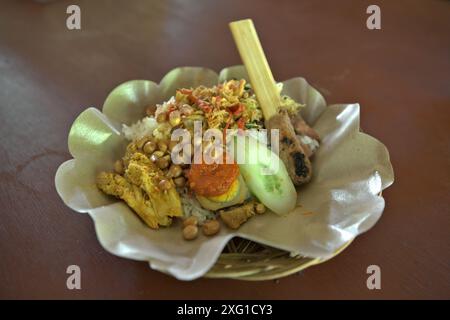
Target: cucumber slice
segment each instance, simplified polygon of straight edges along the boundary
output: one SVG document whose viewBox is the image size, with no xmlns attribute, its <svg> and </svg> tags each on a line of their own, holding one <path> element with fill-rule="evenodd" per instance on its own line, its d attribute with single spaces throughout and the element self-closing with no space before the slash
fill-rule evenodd
<svg viewBox="0 0 450 320">
<path fill-rule="evenodd" d="M 235 140 L 234 157 L 240 168 L 241 174 L 249 189 L 260 202 L 277 214 L 284 215 L 288 213 L 296 207 L 297 193 L 284 164 L 280 158 L 265 145 L 250 137 L 246 136 L 237 136 Z M 244 150 L 241 149 L 243 145 L 245 152 L 245 161 L 237 155 Z"/>
</svg>

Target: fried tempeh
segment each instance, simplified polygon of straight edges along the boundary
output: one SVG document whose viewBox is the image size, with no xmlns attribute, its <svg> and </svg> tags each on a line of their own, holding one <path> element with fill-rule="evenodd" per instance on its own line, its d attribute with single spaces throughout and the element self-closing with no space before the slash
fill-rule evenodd
<svg viewBox="0 0 450 320">
<path fill-rule="evenodd" d="M 229 228 L 233 229 L 237 229 L 244 223 L 249 219 L 256 214 L 255 208 L 255 204 L 253 201 L 243 205 L 227 210 L 220 210 L 220 216 L 222 220 Z"/>
</svg>

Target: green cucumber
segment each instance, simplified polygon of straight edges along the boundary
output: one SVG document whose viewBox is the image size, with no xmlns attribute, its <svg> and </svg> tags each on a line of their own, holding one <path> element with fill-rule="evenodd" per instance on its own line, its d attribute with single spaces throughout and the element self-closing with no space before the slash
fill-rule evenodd
<svg viewBox="0 0 450 320">
<path fill-rule="evenodd" d="M 250 137 L 246 136 L 237 136 L 235 140 L 234 157 L 239 166 L 241 174 L 249 189 L 258 200 L 275 213 L 281 215 L 287 214 L 296 207 L 297 193 L 293 183 L 290 178 L 285 166 L 281 159 L 265 145 Z M 243 152 L 242 147 L 244 141 L 245 161 L 237 156 L 239 152 Z M 238 150 L 239 146 L 242 149 Z"/>
</svg>

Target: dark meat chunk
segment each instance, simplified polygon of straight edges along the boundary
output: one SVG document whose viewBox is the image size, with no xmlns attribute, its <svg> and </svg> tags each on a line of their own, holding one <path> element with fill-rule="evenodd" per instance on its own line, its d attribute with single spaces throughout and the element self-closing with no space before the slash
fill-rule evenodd
<svg viewBox="0 0 450 320">
<path fill-rule="evenodd" d="M 320 142 L 320 138 L 317 132 L 305 122 L 299 112 L 295 116 L 291 116 L 290 120 L 291 120 L 292 125 L 295 132 L 300 135 L 304 135 L 309 137 Z"/>
<path fill-rule="evenodd" d="M 299 112 L 295 115 L 290 117 L 291 122 L 295 132 L 296 132 L 298 139 L 304 150 L 306 155 L 308 158 L 312 157 L 315 152 L 320 141 L 320 138 L 317 132 L 305 122 Z M 310 143 L 305 142 L 310 140 Z"/>
<path fill-rule="evenodd" d="M 308 157 L 308 153 L 305 150 L 297 137 L 288 115 L 286 111 L 282 110 L 278 114 L 273 116 L 268 120 L 266 120 L 266 127 L 270 133 L 270 129 L 278 129 L 280 142 L 279 147 L 279 156 L 285 164 L 291 179 L 296 186 L 300 185 L 309 181 L 312 174 L 312 168 L 311 163 Z"/>
<path fill-rule="evenodd" d="M 294 160 L 295 168 L 295 172 L 297 176 L 301 176 L 303 177 L 307 175 L 308 173 L 305 163 L 305 154 L 304 154 L 300 152 L 293 152 L 291 155 Z"/>
</svg>

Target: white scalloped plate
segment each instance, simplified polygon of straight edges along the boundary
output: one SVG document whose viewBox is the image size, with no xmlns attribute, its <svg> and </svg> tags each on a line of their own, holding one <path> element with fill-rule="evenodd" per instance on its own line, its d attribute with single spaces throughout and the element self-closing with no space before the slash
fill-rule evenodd
<svg viewBox="0 0 450 320">
<path fill-rule="evenodd" d="M 394 177 L 387 149 L 378 140 L 359 131 L 360 106 L 356 104 L 327 105 L 321 94 L 300 77 L 284 81 L 283 93 L 306 105 L 302 112 L 305 119 L 322 136 L 322 144 L 313 161 L 314 177 L 310 183 L 298 189 L 298 207 L 283 218 L 271 213 L 253 218 L 236 231 L 223 228 L 217 236 L 207 238 L 202 236 L 191 242 L 183 241 L 179 227 L 175 226 L 158 230 L 152 230 L 145 226 L 126 204 L 106 196 L 95 187 L 95 175 L 101 170 L 112 170 L 114 160 L 123 156 L 126 142 L 120 131 L 121 123 L 130 124 L 143 117 L 146 105 L 164 102 L 180 87 L 211 86 L 226 79 L 247 77 L 245 70 L 241 65 L 223 69 L 219 74 L 209 69 L 192 67 L 177 68 L 169 72 L 159 84 L 145 80 L 129 81 L 120 85 L 111 92 L 104 103 L 102 112 L 94 108 L 89 108 L 82 112 L 73 123 L 68 140 L 69 150 L 73 158 L 61 164 L 56 173 L 55 180 L 57 192 L 68 206 L 76 211 L 89 214 L 93 219 L 98 239 L 104 248 L 115 255 L 136 260 L 149 261 L 152 268 L 172 275 L 179 279 L 190 280 L 203 276 L 213 265 L 228 241 L 236 236 L 313 258 L 327 259 L 345 244 L 372 227 L 380 217 L 384 208 L 384 199 L 378 194 L 393 183 Z"/>
</svg>

